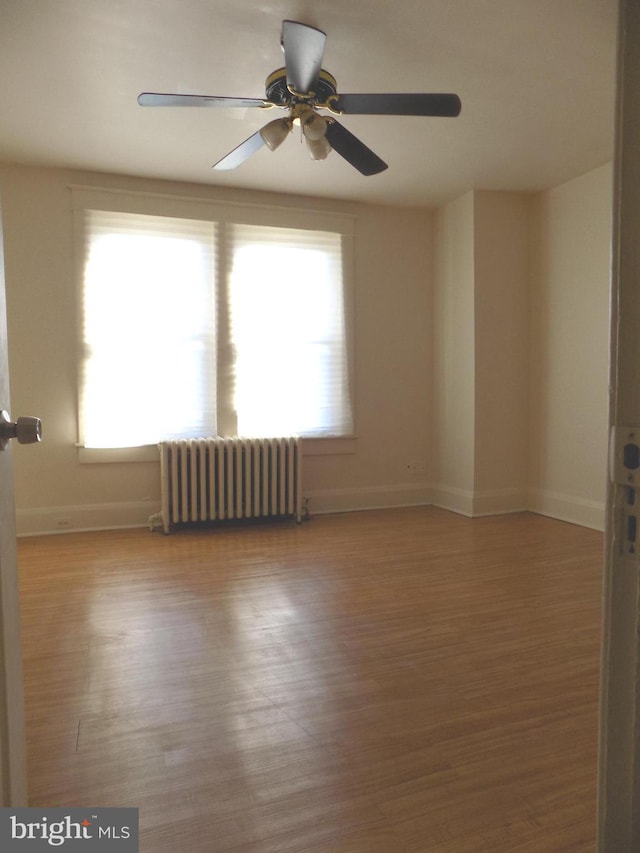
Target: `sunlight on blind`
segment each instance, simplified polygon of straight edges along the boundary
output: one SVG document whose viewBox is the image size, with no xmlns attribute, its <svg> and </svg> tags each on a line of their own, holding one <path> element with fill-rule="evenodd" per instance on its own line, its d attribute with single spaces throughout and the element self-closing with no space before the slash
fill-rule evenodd
<svg viewBox="0 0 640 853">
<path fill-rule="evenodd" d="M 236 225 L 231 228 L 231 270 L 229 284 L 232 341 L 235 353 L 235 402 L 239 435 L 268 436 L 294 434 L 310 436 L 348 435 L 353 430 L 348 385 L 341 247 L 341 235 L 336 233 L 258 226 Z"/>
<path fill-rule="evenodd" d="M 215 434 L 215 382 L 210 381 L 211 371 L 215 369 L 214 226 L 211 222 L 86 210 L 84 290 L 84 374 L 82 378 L 81 425 L 83 444 L 88 447 L 134 447 L 168 439 Z"/>
</svg>

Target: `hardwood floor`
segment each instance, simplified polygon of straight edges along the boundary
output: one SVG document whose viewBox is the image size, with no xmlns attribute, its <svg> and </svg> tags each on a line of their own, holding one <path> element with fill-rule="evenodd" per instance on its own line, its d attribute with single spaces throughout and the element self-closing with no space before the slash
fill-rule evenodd
<svg viewBox="0 0 640 853">
<path fill-rule="evenodd" d="M 31 538 L 19 541 L 26 690 L 30 803 L 35 806 L 139 806 L 142 853 L 287 853 L 565 853 L 594 851 L 602 538 L 597 532 L 529 514 L 469 520 L 431 507 L 316 517 L 306 525 L 282 524 L 180 532 L 168 537 L 139 530 Z"/>
</svg>

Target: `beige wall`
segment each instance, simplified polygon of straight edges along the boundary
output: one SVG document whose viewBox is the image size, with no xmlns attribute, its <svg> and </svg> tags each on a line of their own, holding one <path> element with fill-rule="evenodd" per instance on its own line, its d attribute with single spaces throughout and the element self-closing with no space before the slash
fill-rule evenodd
<svg viewBox="0 0 640 853">
<path fill-rule="evenodd" d="M 436 214 L 434 363 L 435 373 L 433 456 L 434 475 L 433 500 L 440 505 L 470 515 L 517 510 L 526 505 L 527 391 L 528 349 L 529 231 L 530 197 L 519 193 L 472 192 L 440 209 Z"/>
<path fill-rule="evenodd" d="M 475 245 L 475 268 L 476 372 L 475 405 L 476 436 L 474 514 L 526 507 L 528 423 L 529 416 L 527 375 L 529 359 L 530 212 L 531 196 L 527 194 L 483 191 L 474 193 Z"/>
<path fill-rule="evenodd" d="M 354 363 L 357 434 L 354 452 L 308 457 L 303 489 L 311 498 L 311 511 L 423 502 L 428 499 L 427 473 L 409 474 L 408 462 L 428 462 L 430 419 L 430 389 L 431 215 L 427 211 L 341 204 L 302 198 L 216 190 L 205 186 L 181 185 L 68 171 L 0 166 L 0 190 L 4 214 L 13 414 L 36 414 L 43 419 L 45 440 L 40 447 L 15 447 L 16 500 L 19 531 L 28 532 L 55 529 L 70 520 L 73 528 L 144 523 L 159 506 L 159 466 L 154 463 L 80 464 L 77 451 L 76 396 L 77 304 L 74 285 L 72 226 L 69 184 L 77 183 L 210 198 L 347 212 L 356 215 L 355 259 L 355 342 Z"/>
<path fill-rule="evenodd" d="M 44 420 L 45 440 L 40 447 L 15 447 L 17 519 L 20 532 L 78 528 L 143 524 L 159 507 L 158 463 L 81 464 L 76 450 L 77 318 L 69 183 L 77 183 L 194 197 L 344 212 L 356 216 L 354 279 L 356 441 L 329 454 L 306 456 L 304 484 L 312 512 L 432 502 L 472 515 L 528 508 L 599 528 L 603 520 L 606 450 L 609 264 L 611 170 L 608 165 L 538 196 L 499 192 L 471 192 L 436 211 L 334 203 L 323 200 L 216 190 L 211 187 L 0 164 L 0 189 L 4 215 L 13 414 L 37 414 Z M 417 463 L 425 469 L 411 474 L 408 464 Z"/>
<path fill-rule="evenodd" d="M 470 514 L 473 510 L 475 439 L 475 320 L 474 195 L 470 193 L 437 210 L 435 231 L 434 298 L 434 423 L 432 453 L 433 498 L 440 505 Z"/>
<path fill-rule="evenodd" d="M 603 166 L 562 186 L 540 194 L 473 191 L 435 212 L 434 312 L 434 356 L 433 503 L 473 516 L 526 508 L 596 528 L 603 528 L 607 451 L 608 359 L 610 269 L 611 167 Z"/>
<path fill-rule="evenodd" d="M 612 169 L 607 165 L 536 197 L 534 201 L 532 243 L 534 261 L 531 290 L 531 369 L 530 384 L 531 426 L 529 482 L 531 507 L 539 512 L 598 527 L 603 526 L 606 491 L 610 265 L 611 249 Z"/>
</svg>

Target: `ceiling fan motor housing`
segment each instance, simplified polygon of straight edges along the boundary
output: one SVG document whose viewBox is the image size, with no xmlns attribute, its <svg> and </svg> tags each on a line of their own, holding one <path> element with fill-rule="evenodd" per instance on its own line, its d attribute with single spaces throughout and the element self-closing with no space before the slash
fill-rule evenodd
<svg viewBox="0 0 640 853">
<path fill-rule="evenodd" d="M 292 93 L 287 86 L 286 68 L 281 68 L 271 73 L 267 78 L 265 84 L 266 100 L 278 106 L 285 107 L 300 100 L 305 101 L 311 101 L 320 105 L 325 104 L 329 98 L 337 95 L 337 82 L 331 74 L 323 69 L 320 72 L 315 87 L 316 91 L 312 93 Z"/>
</svg>

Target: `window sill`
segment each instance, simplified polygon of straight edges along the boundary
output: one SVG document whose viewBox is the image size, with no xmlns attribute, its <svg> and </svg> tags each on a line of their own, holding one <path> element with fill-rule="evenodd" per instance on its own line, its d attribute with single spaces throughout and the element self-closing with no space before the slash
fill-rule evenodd
<svg viewBox="0 0 640 853">
<path fill-rule="evenodd" d="M 81 464 L 123 463 L 140 463 L 159 462 L 159 453 L 157 444 L 137 447 L 125 448 L 86 448 L 78 445 L 78 459 Z M 355 436 L 340 437 L 302 438 L 303 456 L 344 455 L 355 453 L 357 440 Z"/>
<path fill-rule="evenodd" d="M 144 446 L 125 448 L 89 448 L 78 446 L 78 454 L 79 462 L 83 464 L 106 463 L 159 462 L 159 452 L 157 444 Z"/>
</svg>

